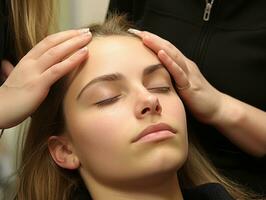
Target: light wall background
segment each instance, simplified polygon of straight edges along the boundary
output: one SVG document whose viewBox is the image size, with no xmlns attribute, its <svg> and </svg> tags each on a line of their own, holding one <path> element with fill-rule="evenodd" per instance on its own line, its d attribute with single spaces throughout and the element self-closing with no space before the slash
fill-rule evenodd
<svg viewBox="0 0 266 200">
<path fill-rule="evenodd" d="M 109 3 L 109 0 L 59 0 L 59 11 L 58 15 L 59 27 L 60 30 L 64 30 L 76 28 L 80 28 L 95 23 L 100 23 L 104 21 Z M 16 161 L 17 139 L 19 134 L 27 125 L 27 123 L 25 123 L 10 129 L 6 129 L 3 136 L 0 140 L 0 200 L 4 199 L 3 198 L 2 194 L 4 186 L 6 188 L 6 181 L 10 180 L 10 176 L 15 173 L 14 172 L 16 168 Z"/>
<path fill-rule="evenodd" d="M 61 30 L 64 30 L 72 28 L 78 28 L 82 27 L 87 26 L 93 23 L 99 23 L 103 22 L 106 15 L 107 9 L 109 4 L 109 0 L 60 0 L 60 9 L 59 22 L 60 20 L 59 26 Z"/>
</svg>

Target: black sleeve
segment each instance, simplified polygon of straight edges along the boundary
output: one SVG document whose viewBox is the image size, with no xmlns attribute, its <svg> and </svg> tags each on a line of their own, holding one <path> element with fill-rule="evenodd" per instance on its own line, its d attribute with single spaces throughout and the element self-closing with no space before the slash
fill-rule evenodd
<svg viewBox="0 0 266 200">
<path fill-rule="evenodd" d="M 4 56 L 4 52 L 6 36 L 7 21 L 7 17 L 5 1 L 1 1 L 0 4 L 0 60 L 2 60 Z"/>
<path fill-rule="evenodd" d="M 14 41 L 15 43 L 15 37 L 13 29 L 11 27 L 11 21 L 9 20 L 12 20 L 11 11 L 11 6 L 10 1 L 6 0 L 1 0 L 0 5 L 0 60 L 1 60 L 5 59 L 9 61 L 14 65 L 16 65 L 18 61 L 17 59 L 15 47 Z"/>
<path fill-rule="evenodd" d="M 109 12 L 119 11 L 117 12 L 121 13 L 129 13 L 131 12 L 133 0 L 110 0 L 109 7 Z"/>
<path fill-rule="evenodd" d="M 142 19 L 144 13 L 146 2 L 146 0 L 110 0 L 108 11 L 109 13 L 112 12 L 117 12 L 123 14 L 127 14 L 128 19 L 131 21 L 136 23 Z"/>
<path fill-rule="evenodd" d="M 194 199 L 201 200 L 234 200 L 232 196 L 229 193 L 221 184 L 217 183 L 208 183 L 187 189 L 186 189 L 182 191 L 184 199 L 185 200 L 196 200 Z"/>
</svg>

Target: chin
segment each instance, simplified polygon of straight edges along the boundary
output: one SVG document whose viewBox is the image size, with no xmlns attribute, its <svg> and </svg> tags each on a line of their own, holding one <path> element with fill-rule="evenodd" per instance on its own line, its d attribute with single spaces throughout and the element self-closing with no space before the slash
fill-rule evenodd
<svg viewBox="0 0 266 200">
<path fill-rule="evenodd" d="M 176 155 L 165 155 L 160 157 L 155 161 L 154 166 L 152 171 L 154 171 L 160 173 L 175 172 L 179 170 L 183 165 L 185 163 L 186 157 L 183 155 L 178 154 L 180 155 L 174 154 Z"/>
<path fill-rule="evenodd" d="M 187 150 L 182 148 L 182 149 L 168 147 L 165 147 L 161 148 L 157 148 L 155 149 L 141 161 L 143 162 L 141 168 L 140 166 L 140 170 L 143 169 L 144 173 L 146 173 L 152 175 L 170 173 L 175 173 L 182 167 L 185 162 L 187 158 Z"/>
</svg>

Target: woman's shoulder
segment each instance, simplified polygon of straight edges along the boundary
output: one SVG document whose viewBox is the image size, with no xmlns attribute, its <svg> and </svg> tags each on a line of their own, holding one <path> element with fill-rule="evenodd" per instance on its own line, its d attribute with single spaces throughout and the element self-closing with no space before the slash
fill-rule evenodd
<svg viewBox="0 0 266 200">
<path fill-rule="evenodd" d="M 202 200 L 234 200 L 233 198 L 221 184 L 215 183 L 208 183 L 206 184 L 200 185 L 192 188 L 186 189 L 183 190 L 182 193 L 183 191 L 184 200 L 195 200 L 193 199 Z"/>
</svg>

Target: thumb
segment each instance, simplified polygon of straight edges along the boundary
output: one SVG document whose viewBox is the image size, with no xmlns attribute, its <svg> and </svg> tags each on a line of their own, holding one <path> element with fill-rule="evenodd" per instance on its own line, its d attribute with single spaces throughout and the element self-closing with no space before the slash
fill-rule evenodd
<svg viewBox="0 0 266 200">
<path fill-rule="evenodd" d="M 9 61 L 5 60 L 4 59 L 1 63 L 1 74 L 5 77 L 3 78 L 7 78 L 14 68 L 14 67 Z"/>
</svg>

